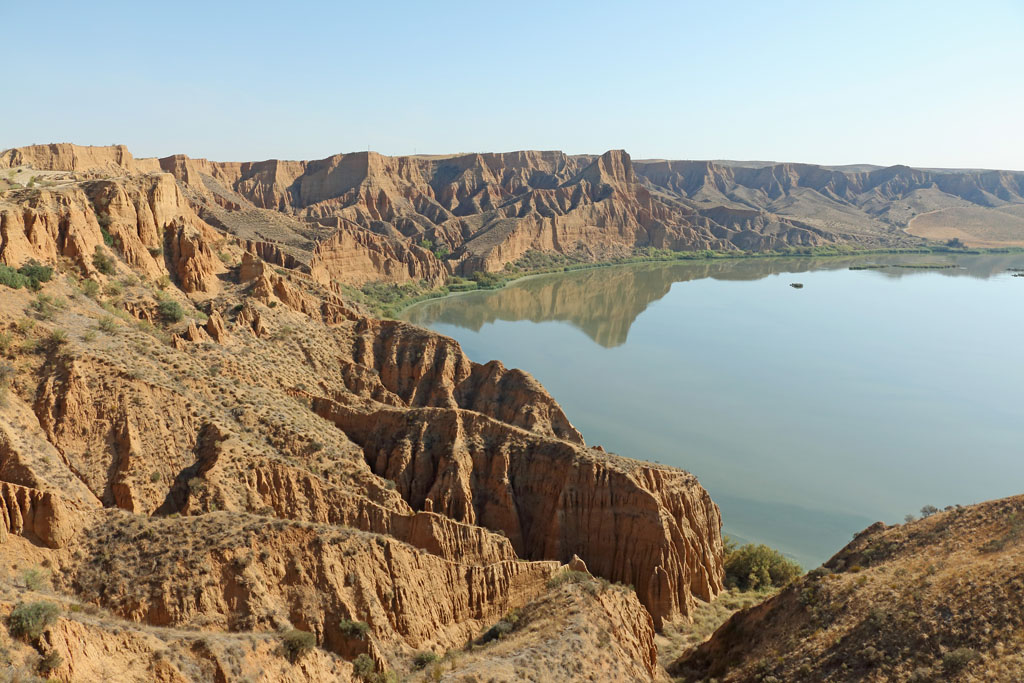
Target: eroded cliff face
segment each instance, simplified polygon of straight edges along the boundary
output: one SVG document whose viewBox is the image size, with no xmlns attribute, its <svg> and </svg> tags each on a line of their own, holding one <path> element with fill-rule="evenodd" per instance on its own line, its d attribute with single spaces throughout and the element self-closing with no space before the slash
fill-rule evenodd
<svg viewBox="0 0 1024 683">
<path fill-rule="evenodd" d="M 58 270 L 39 292 L 5 288 L 0 303 L 3 409 L 0 413 L 0 564 L 13 575 L 44 562 L 59 593 L 42 599 L 72 601 L 111 610 L 99 623 L 71 613 L 31 646 L 41 655 L 53 649 L 65 659 L 57 676 L 87 677 L 103 648 L 113 648 L 130 681 L 144 670 L 167 680 L 189 679 L 188 667 L 246 670 L 282 643 L 277 629 L 297 628 L 312 634 L 317 650 L 296 664 L 307 678 L 348 675 L 353 658 L 365 653 L 379 669 L 410 670 L 415 651 L 446 652 L 478 636 L 510 611 L 555 600 L 549 580 L 577 555 L 595 576 L 636 587 L 598 594 L 592 607 L 602 622 L 602 664 L 640 681 L 661 676 L 651 652 L 652 628 L 690 613 L 695 600 L 711 600 L 722 586 L 719 510 L 690 474 L 590 450 L 555 400 L 525 371 L 469 361 L 456 342 L 408 324 L 371 318 L 342 296 L 324 249 L 308 268 L 282 251 L 232 238 L 199 217 L 191 190 L 167 173 L 121 166 L 104 177 L 64 178 L 50 187 L 8 191 L 0 195 L 4 230 L 0 261 L 17 266 L 34 259 Z M 204 633 L 247 636 L 244 653 L 197 652 L 161 665 L 147 638 L 153 628 L 173 640 L 184 627 Z M 438 266 L 425 250 L 407 247 L 416 263 L 409 277 Z M 539 159 L 573 178 L 581 173 L 555 156 Z M 626 170 L 613 165 L 602 171 L 614 184 Z M 367 623 L 365 636 L 343 626 L 349 621 Z M 395 250 L 380 265 L 404 258 Z"/>
</svg>

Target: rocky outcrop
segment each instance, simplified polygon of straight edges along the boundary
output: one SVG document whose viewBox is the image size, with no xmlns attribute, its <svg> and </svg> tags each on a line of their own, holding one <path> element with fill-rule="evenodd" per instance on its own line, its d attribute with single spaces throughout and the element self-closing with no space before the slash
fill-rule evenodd
<svg viewBox="0 0 1024 683">
<path fill-rule="evenodd" d="M 556 576 L 558 586 L 515 613 L 499 643 L 475 648 L 464 654 L 438 678 L 443 681 L 482 680 L 508 682 L 526 680 L 537 680 L 666 681 L 670 680 L 658 665 L 653 625 L 649 616 L 628 588 L 603 584 L 591 578 L 574 576 L 563 581 Z"/>
<path fill-rule="evenodd" d="M 512 611 L 546 600 L 564 563 L 602 578 L 587 609 L 603 627 L 578 647 L 612 641 L 593 661 L 633 680 L 659 677 L 651 644 L 654 626 L 691 613 L 695 600 L 712 599 L 722 586 L 719 512 L 692 476 L 591 450 L 554 400 L 530 374 L 494 362 L 473 364 L 454 341 L 408 324 L 374 319 L 343 297 L 348 288 L 368 281 L 443 283 L 451 267 L 419 244 L 430 229 L 436 249 L 463 249 L 480 224 L 473 211 L 511 217 L 519 210 L 559 215 L 614 211 L 616 201 L 641 206 L 629 158 L 619 151 L 596 159 L 547 153 L 401 161 L 368 154 L 318 163 L 222 165 L 179 158 L 161 161 L 160 169 L 126 157 L 106 171 L 107 158 L 57 149 L 48 164 L 66 175 L 46 188 L 5 191 L 0 198 L 1 259 L 16 266 L 34 257 L 59 269 L 42 291 L 63 303 L 31 325 L 19 324 L 34 294 L 21 290 L 0 298 L 0 326 L 15 348 L 33 348 L 11 365 L 0 423 L 0 530 L 16 553 L 0 554 L 0 584 L 12 556 L 51 567 L 56 589 L 71 599 L 113 610 L 122 619 L 150 627 L 201 629 L 212 638 L 247 631 L 255 645 L 243 658 L 202 654 L 204 668 L 262 657 L 278 630 L 297 628 L 314 634 L 318 670 L 349 675 L 346 661 L 365 653 L 381 668 L 409 671 L 415 650 L 442 652 L 474 639 Z M 269 239 L 244 240 L 210 218 L 232 211 L 277 212 L 283 205 L 292 234 L 324 236 L 308 265 Z M 82 630 L 92 647 L 139 648 L 139 657 L 151 656 L 144 643 Z M 71 657 L 93 657 L 52 631 L 48 645 Z M 178 302 L 184 317 L 177 321 L 163 301 Z M 117 651 L 112 658 L 134 672 L 137 666 Z M 95 670 L 79 661 L 69 662 L 67 672 Z M 174 681 L 175 667 L 151 669 Z M 608 580 L 634 585 L 637 591 L 609 587 Z M 82 275 L 97 279 L 102 288 L 82 284 Z"/>
<path fill-rule="evenodd" d="M 108 146 L 83 146 L 66 143 L 44 144 L 6 150 L 0 154 L 0 168 L 10 168 L 26 165 L 38 170 L 82 172 L 80 171 L 121 172 L 138 169 L 132 155 L 124 145 Z M 154 164 L 144 162 L 143 167 L 153 170 Z"/>
<path fill-rule="evenodd" d="M 224 629 L 268 630 L 287 622 L 316 634 L 319 645 L 330 651 L 345 652 L 356 643 L 338 624 L 343 619 L 366 622 L 372 631 L 371 647 L 447 648 L 461 643 L 510 609 L 524 605 L 558 569 L 558 563 L 505 561 L 484 565 L 463 564 L 418 551 L 390 537 L 356 532 L 335 526 L 285 522 L 267 525 L 258 517 L 223 512 L 154 522 L 146 544 L 131 543 L 131 518 L 122 514 L 109 514 L 89 532 L 85 558 L 72 566 L 70 580 L 80 594 L 113 596 L 109 606 L 124 617 L 157 625 L 209 624 Z M 216 581 L 202 581 L 202 574 L 218 577 Z M 107 570 L 98 573 L 94 567 L 105 563 Z M 187 542 L 190 548 L 186 554 L 179 550 Z M 138 567 L 148 568 L 141 576 Z"/>
<path fill-rule="evenodd" d="M 56 622 L 46 629 L 35 646 L 13 640 L 7 643 L 6 671 L 15 679 L 31 680 L 32 672 L 40 654 L 58 657 L 59 664 L 51 673 L 52 679 L 74 681 L 105 681 L 111 683 L 187 683 L 197 680 L 231 680 L 237 677 L 261 683 L 310 683 L 328 680 L 348 680 L 352 674 L 352 664 L 323 650 L 308 652 L 298 666 L 280 655 L 280 638 L 275 634 L 220 634 L 216 638 L 204 637 L 201 633 L 168 628 L 141 627 L 134 623 L 89 613 L 78 602 L 70 602 Z M 7 614 L 14 608 L 14 604 L 0 602 L 0 613 Z"/>
<path fill-rule="evenodd" d="M 21 535 L 41 543 L 51 548 L 60 548 L 66 546 L 75 536 L 79 523 L 73 505 L 56 494 L 0 481 L 0 543 L 6 542 L 8 533 Z"/>
<path fill-rule="evenodd" d="M 310 271 L 313 278 L 323 283 L 337 282 L 353 286 L 358 286 L 370 281 L 380 281 L 398 283 L 424 281 L 433 287 L 444 283 L 447 273 L 444 266 L 427 250 L 415 245 L 346 225 L 339 227 L 333 236 L 316 247 L 310 266 Z"/>
<path fill-rule="evenodd" d="M 596 575 L 636 586 L 638 597 L 658 624 L 691 613 L 694 596 L 710 601 L 722 588 L 722 577 L 719 511 L 691 474 L 641 465 L 517 428 L 472 411 L 439 408 L 399 409 L 317 400 L 313 407 L 360 445 L 374 472 L 395 482 L 400 493 L 414 509 L 429 508 L 457 520 L 504 532 L 520 557 L 569 561 L 577 554 Z M 630 510 L 629 517 L 619 517 L 617 510 Z"/>
</svg>

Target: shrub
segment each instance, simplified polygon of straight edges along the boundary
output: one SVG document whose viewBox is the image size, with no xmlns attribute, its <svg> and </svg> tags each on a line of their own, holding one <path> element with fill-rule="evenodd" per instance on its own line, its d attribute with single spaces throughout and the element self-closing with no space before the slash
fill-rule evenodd
<svg viewBox="0 0 1024 683">
<path fill-rule="evenodd" d="M 33 591 L 38 591 L 49 586 L 49 577 L 46 572 L 37 568 L 31 568 L 25 570 L 22 574 L 22 581 L 27 589 Z"/>
<path fill-rule="evenodd" d="M 365 622 L 346 619 L 341 619 L 339 623 L 339 628 L 342 633 L 348 637 L 360 640 L 365 640 L 368 634 L 370 629 L 369 625 Z"/>
<path fill-rule="evenodd" d="M 90 298 L 94 298 L 99 294 L 100 286 L 98 282 L 87 278 L 82 281 L 81 285 L 83 293 Z"/>
<path fill-rule="evenodd" d="M 63 309 L 66 305 L 66 301 L 58 297 L 54 297 L 41 293 L 32 302 L 30 306 L 38 315 L 41 319 L 51 319 L 58 309 Z"/>
<path fill-rule="evenodd" d="M 18 273 L 36 283 L 41 283 L 50 282 L 53 272 L 53 267 L 43 266 L 34 260 L 30 260 L 27 264 L 18 269 Z"/>
<path fill-rule="evenodd" d="M 29 640 L 37 640 L 47 628 L 55 622 L 60 612 L 59 608 L 56 604 L 48 602 L 35 602 L 33 603 L 19 603 L 13 610 L 8 618 L 8 629 L 12 636 Z"/>
<path fill-rule="evenodd" d="M 0 265 L 0 284 L 15 289 L 19 289 L 28 285 L 28 278 L 18 272 L 14 269 L 8 266 Z"/>
<path fill-rule="evenodd" d="M 282 646 L 286 656 L 290 661 L 294 662 L 298 660 L 312 649 L 316 644 L 315 636 L 310 632 L 297 629 L 292 629 L 282 634 Z"/>
<path fill-rule="evenodd" d="M 477 282 L 479 288 L 496 288 L 502 285 L 504 281 L 501 275 L 494 273 L 478 271 L 471 274 L 469 278 L 476 282 Z"/>
<path fill-rule="evenodd" d="M 160 247 L 149 247 L 148 251 L 151 257 L 155 258 L 159 257 L 163 255 L 163 249 Z"/>
<path fill-rule="evenodd" d="M 117 332 L 117 325 L 114 318 L 111 316 L 105 316 L 99 320 L 98 325 L 99 329 L 104 332 L 110 334 Z"/>
<path fill-rule="evenodd" d="M 748 544 L 738 548 L 727 540 L 725 563 L 726 585 L 744 590 L 757 590 L 784 586 L 802 573 L 801 567 L 796 563 L 786 558 L 778 551 L 763 545 Z"/>
<path fill-rule="evenodd" d="M 431 664 L 439 660 L 439 656 L 431 651 L 417 652 L 413 659 L 413 664 L 416 669 L 422 669 Z"/>
<path fill-rule="evenodd" d="M 6 354 L 9 350 L 11 345 L 12 339 L 10 335 L 6 333 L 0 332 L 0 354 Z"/>
<path fill-rule="evenodd" d="M 959 672 L 966 668 L 971 663 L 980 658 L 980 654 L 974 650 L 965 647 L 961 647 L 948 652 L 944 654 L 942 660 L 943 668 L 946 673 L 954 674 Z"/>
<path fill-rule="evenodd" d="M 55 650 L 50 650 L 47 654 L 42 657 L 38 665 L 38 670 L 42 675 L 47 676 L 52 672 L 59 668 L 63 662 L 63 657 Z"/>
<path fill-rule="evenodd" d="M 47 340 L 49 346 L 54 349 L 60 347 L 68 342 L 68 335 L 63 329 L 54 329 L 50 334 Z"/>
<path fill-rule="evenodd" d="M 115 272 L 115 268 L 114 259 L 106 254 L 101 247 L 97 244 L 92 260 L 93 266 L 101 273 L 105 275 L 113 275 Z"/>
<path fill-rule="evenodd" d="M 162 320 L 169 323 L 178 322 L 182 320 L 184 316 L 183 310 L 180 304 L 175 301 L 170 300 L 166 300 L 158 303 L 158 312 Z"/>
<path fill-rule="evenodd" d="M 591 575 L 585 572 L 566 569 L 552 576 L 547 582 L 548 589 L 557 587 L 565 583 L 580 583 L 591 580 Z"/>
<path fill-rule="evenodd" d="M 924 518 L 931 516 L 939 511 L 937 507 L 930 505 L 926 505 L 921 508 L 920 513 L 923 519 Z"/>
<path fill-rule="evenodd" d="M 353 672 L 358 678 L 367 679 L 374 675 L 376 668 L 374 661 L 370 656 L 364 653 L 356 657 L 353 661 Z"/>
</svg>

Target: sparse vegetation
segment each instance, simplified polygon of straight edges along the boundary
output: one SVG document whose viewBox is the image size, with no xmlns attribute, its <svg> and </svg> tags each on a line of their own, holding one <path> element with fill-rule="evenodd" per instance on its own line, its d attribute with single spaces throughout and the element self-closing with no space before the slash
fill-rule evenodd
<svg viewBox="0 0 1024 683">
<path fill-rule="evenodd" d="M 95 298 L 98 296 L 100 289 L 99 283 L 91 279 L 87 278 L 82 280 L 81 285 L 82 290 L 85 295 L 91 298 Z"/>
<path fill-rule="evenodd" d="M 26 288 L 38 290 L 42 283 L 50 282 L 53 272 L 53 268 L 44 266 L 33 260 L 17 269 L 4 265 L 0 265 L 0 284 L 15 289 Z"/>
<path fill-rule="evenodd" d="M 283 633 L 281 637 L 282 641 L 282 648 L 287 659 L 292 662 L 296 662 L 316 646 L 316 637 L 310 632 L 297 629 L 292 629 Z"/>
<path fill-rule="evenodd" d="M 47 320 L 52 319 L 57 311 L 66 308 L 67 302 L 61 298 L 41 293 L 30 303 L 30 307 L 40 319 Z"/>
<path fill-rule="evenodd" d="M 167 323 L 175 323 L 181 321 L 184 316 L 184 312 L 181 306 L 178 302 L 171 300 L 163 300 L 158 305 L 158 313 L 163 321 Z"/>
<path fill-rule="evenodd" d="M 55 650 L 51 650 L 44 655 L 43 655 L 38 664 L 38 670 L 42 675 L 47 676 L 61 666 L 63 662 L 63 657 Z"/>
<path fill-rule="evenodd" d="M 92 258 L 92 264 L 99 272 L 105 275 L 114 275 L 116 271 L 114 259 L 105 253 L 102 248 L 98 244 Z"/>
<path fill-rule="evenodd" d="M 48 572 L 39 568 L 28 568 L 22 572 L 22 582 L 27 590 L 34 591 L 39 591 L 49 587 L 50 581 Z"/>
<path fill-rule="evenodd" d="M 416 653 L 413 658 L 413 666 L 417 669 L 423 669 L 440 659 L 438 655 L 432 652 L 426 651 Z"/>
<path fill-rule="evenodd" d="M 365 640 L 368 634 L 370 629 L 369 625 L 365 622 L 346 619 L 341 619 L 339 623 L 339 629 L 346 637 L 361 640 Z"/>
<path fill-rule="evenodd" d="M 372 659 L 367 654 L 362 654 L 353 659 L 353 672 L 355 676 L 362 679 L 366 679 L 375 672 L 375 665 Z"/>
<path fill-rule="evenodd" d="M 55 623 L 60 613 L 60 608 L 55 603 L 41 601 L 29 603 L 19 603 L 13 610 L 8 618 L 8 629 L 12 636 L 30 641 L 37 640 L 51 625 Z"/>
</svg>

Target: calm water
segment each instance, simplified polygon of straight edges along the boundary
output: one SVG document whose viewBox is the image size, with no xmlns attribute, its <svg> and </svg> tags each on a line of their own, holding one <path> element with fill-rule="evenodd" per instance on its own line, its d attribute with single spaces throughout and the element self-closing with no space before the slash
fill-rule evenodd
<svg viewBox="0 0 1024 683">
<path fill-rule="evenodd" d="M 673 465 L 695 473 L 722 509 L 725 532 L 738 539 L 770 543 L 812 568 L 843 546 L 855 532 L 877 520 L 895 522 L 924 505 L 965 504 L 1024 492 L 1024 278 L 1012 278 L 1007 268 L 1024 266 L 1024 255 L 949 256 L 924 255 L 817 259 L 754 259 L 615 267 L 523 279 L 499 291 L 473 293 L 425 303 L 407 310 L 404 317 L 457 339 L 473 360 L 496 359 L 531 372 L 548 388 L 589 443 L 624 455 Z M 849 265 L 864 264 L 956 264 L 958 268 L 942 270 L 849 270 Z"/>
</svg>

